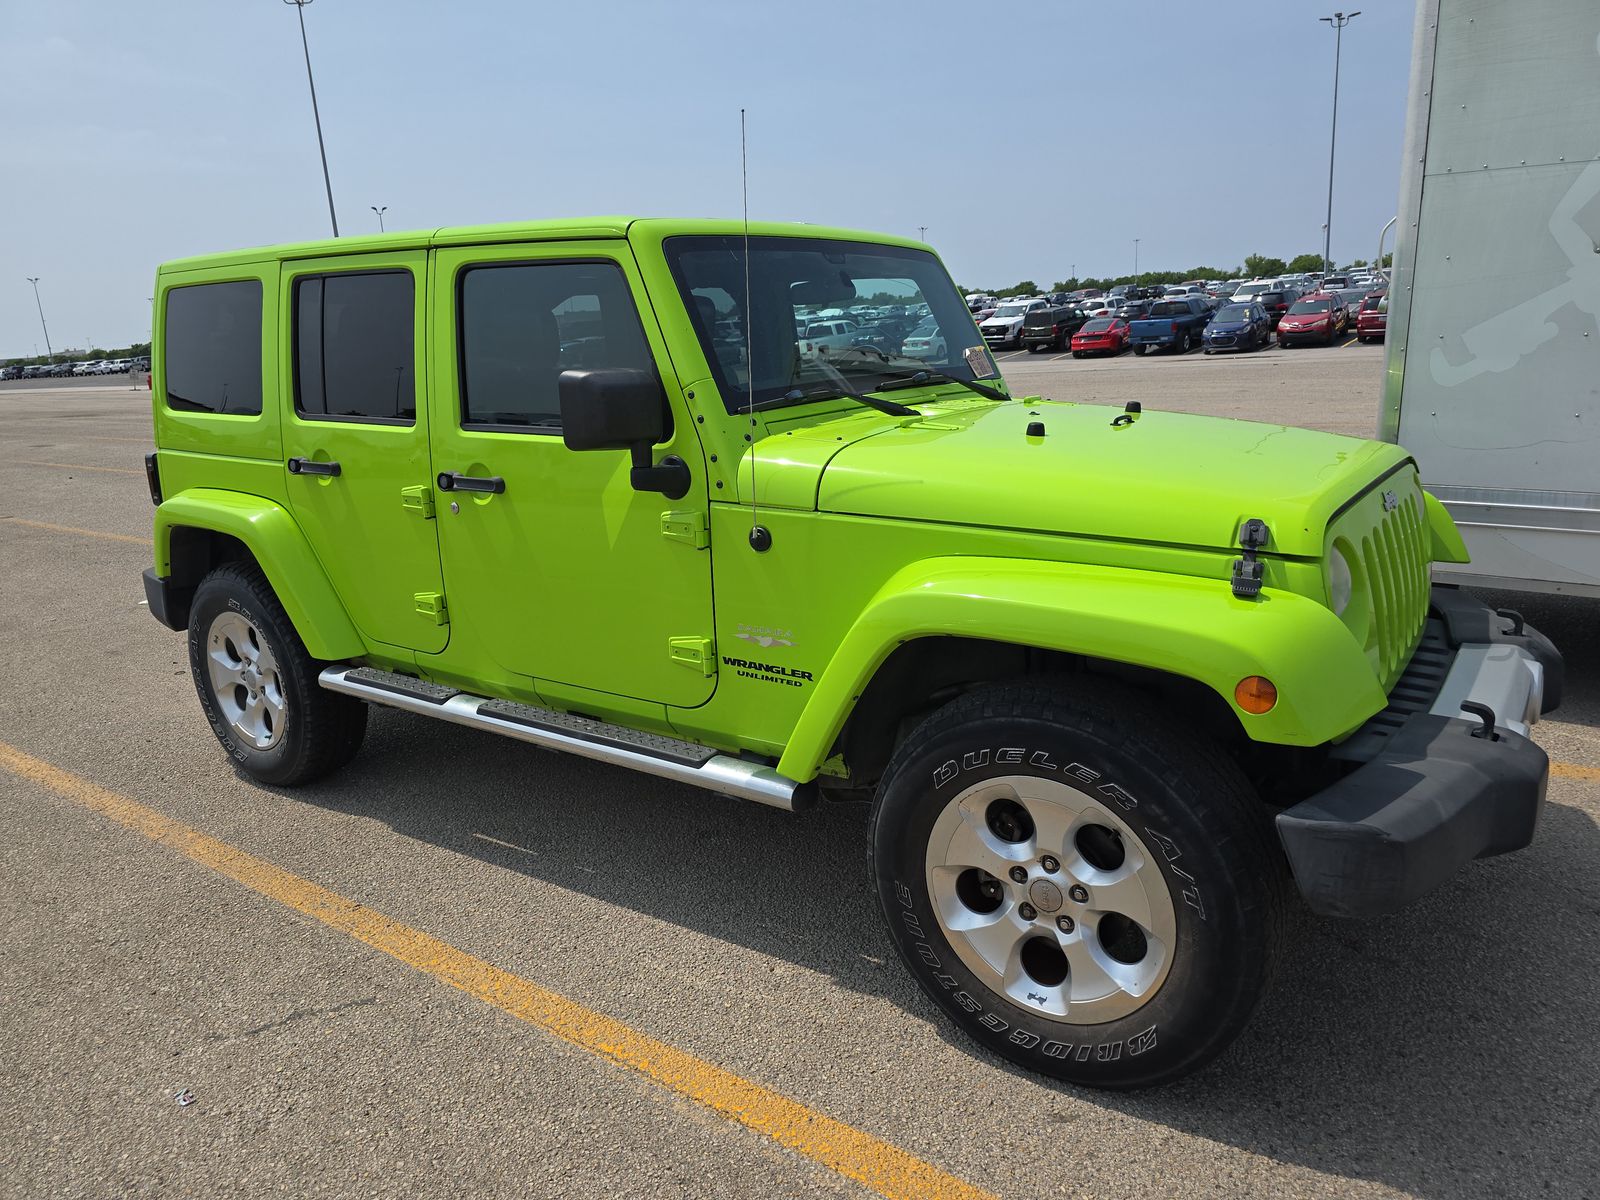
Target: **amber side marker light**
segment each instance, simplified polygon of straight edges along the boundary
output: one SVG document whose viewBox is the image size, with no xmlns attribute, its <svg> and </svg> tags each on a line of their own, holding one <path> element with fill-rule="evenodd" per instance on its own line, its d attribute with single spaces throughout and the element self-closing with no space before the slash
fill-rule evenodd
<svg viewBox="0 0 1600 1200">
<path fill-rule="evenodd" d="M 1256 715 L 1268 713 L 1275 705 L 1278 697 L 1276 686 L 1268 679 L 1261 676 L 1250 676 L 1241 680 L 1236 686 L 1234 695 L 1237 706 L 1245 712 Z"/>
</svg>

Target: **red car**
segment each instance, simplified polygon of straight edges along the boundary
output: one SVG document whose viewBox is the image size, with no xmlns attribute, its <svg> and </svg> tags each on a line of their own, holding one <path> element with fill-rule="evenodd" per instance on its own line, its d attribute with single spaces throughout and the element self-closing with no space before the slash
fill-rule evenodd
<svg viewBox="0 0 1600 1200">
<path fill-rule="evenodd" d="M 1121 354 L 1128 346 L 1129 324 L 1125 319 L 1110 317 L 1100 317 L 1089 321 L 1071 338 L 1071 349 L 1074 358 L 1080 359 L 1091 353 Z"/>
<path fill-rule="evenodd" d="M 1315 341 L 1330 345 L 1347 330 L 1350 317 L 1346 304 L 1337 293 L 1313 292 L 1295 301 L 1278 323 L 1277 332 L 1279 346 L 1285 348 L 1298 343 Z"/>
<path fill-rule="evenodd" d="M 1366 343 L 1372 341 L 1383 341 L 1386 333 L 1387 305 L 1387 289 L 1378 289 L 1367 294 L 1363 299 L 1357 314 L 1356 325 L 1358 342 Z"/>
</svg>

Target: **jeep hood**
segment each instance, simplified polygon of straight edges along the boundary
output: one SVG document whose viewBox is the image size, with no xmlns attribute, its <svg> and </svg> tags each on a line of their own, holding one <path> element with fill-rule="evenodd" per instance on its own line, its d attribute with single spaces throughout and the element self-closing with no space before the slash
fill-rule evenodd
<svg viewBox="0 0 1600 1200">
<path fill-rule="evenodd" d="M 892 418 L 863 413 L 765 439 L 756 446 L 762 502 L 790 506 L 813 495 L 820 512 L 1054 533 L 1233 550 L 1243 521 L 1261 517 L 1273 531 L 1269 552 L 1320 558 L 1327 524 L 1335 511 L 1408 457 L 1397 446 L 1284 426 L 1153 410 L 1113 427 L 1119 408 L 1038 400 L 1002 404 L 917 402 L 922 417 Z M 1027 435 L 1032 422 L 1043 423 L 1044 436 Z M 803 441 L 822 453 L 799 453 Z"/>
</svg>

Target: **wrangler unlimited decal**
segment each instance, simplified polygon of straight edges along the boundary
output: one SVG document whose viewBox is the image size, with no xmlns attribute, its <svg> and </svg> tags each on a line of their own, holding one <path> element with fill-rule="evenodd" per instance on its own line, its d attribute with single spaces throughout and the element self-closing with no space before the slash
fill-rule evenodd
<svg viewBox="0 0 1600 1200">
<path fill-rule="evenodd" d="M 775 664 L 761 663 L 724 655 L 722 660 L 724 665 L 736 669 L 736 675 L 794 687 L 803 687 L 805 683 L 813 681 L 813 674 L 809 671 L 800 670 Z"/>
</svg>

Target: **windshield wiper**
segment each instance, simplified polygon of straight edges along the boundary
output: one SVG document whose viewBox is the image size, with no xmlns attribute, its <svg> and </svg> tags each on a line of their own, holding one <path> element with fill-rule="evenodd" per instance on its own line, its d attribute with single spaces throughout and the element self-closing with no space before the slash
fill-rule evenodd
<svg viewBox="0 0 1600 1200">
<path fill-rule="evenodd" d="M 954 383 L 982 396 L 998 402 L 1009 402 L 1012 398 L 1000 391 L 982 384 L 952 376 L 939 372 L 920 369 L 908 375 L 901 375 L 883 384 L 877 391 L 884 391 L 921 386 L 931 383 Z"/>
<path fill-rule="evenodd" d="M 921 416 L 920 411 L 890 400 L 854 391 L 839 385 L 808 391 L 797 387 L 781 396 L 755 405 L 754 409 L 758 411 L 805 402 L 842 398 L 850 399 L 889 415 L 900 416 Z"/>
</svg>

